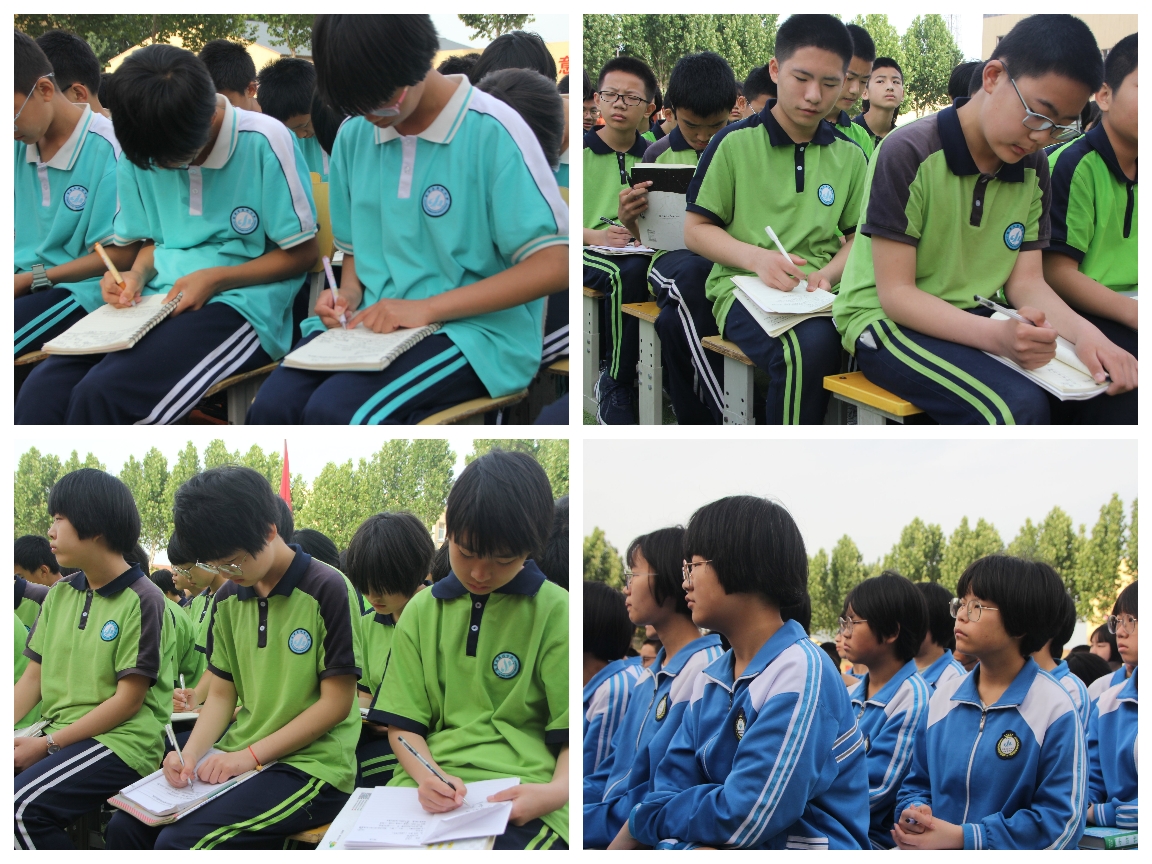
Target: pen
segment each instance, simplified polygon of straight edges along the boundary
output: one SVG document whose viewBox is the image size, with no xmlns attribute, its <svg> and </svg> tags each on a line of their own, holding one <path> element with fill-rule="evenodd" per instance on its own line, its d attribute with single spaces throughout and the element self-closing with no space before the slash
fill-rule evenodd
<svg viewBox="0 0 1152 864">
<path fill-rule="evenodd" d="M 769 224 L 765 229 L 770 238 L 784 257 L 790 262 L 791 258 L 789 254 Z M 792 278 L 796 278 L 790 274 L 786 274 Z M 799 283 L 796 287 L 799 287 Z"/>
<path fill-rule="evenodd" d="M 601 222 L 622 228 L 625 228 L 625 226 L 617 220 L 602 216 L 598 218 Z"/>
<path fill-rule="evenodd" d="M 165 725 L 165 730 L 171 744 L 177 755 L 183 769 L 186 766 L 171 723 Z M 194 790 L 194 782 L 189 777 L 189 784 Z"/>
<path fill-rule="evenodd" d="M 112 274 L 117 284 L 122 290 L 126 287 L 126 283 L 101 244 L 97 241 L 94 245 L 94 250 L 100 257 L 110 273 Z M 136 305 L 136 301 L 134 297 L 131 305 Z"/>
<path fill-rule="evenodd" d="M 400 735 L 397 735 L 398 740 L 409 752 L 419 760 L 421 764 L 429 770 L 433 775 L 451 788 L 454 792 L 458 791 L 456 787 L 427 760 Z"/>
<path fill-rule="evenodd" d="M 974 300 L 980 305 L 992 310 L 1003 314 L 1019 322 L 1033 326 L 1037 326 L 1034 322 L 1028 319 L 1015 310 L 1001 305 L 978 295 L 974 295 Z"/>
<path fill-rule="evenodd" d="M 322 261 L 326 275 L 333 298 L 334 307 L 338 298 L 337 287 L 329 256 L 323 256 Z M 339 321 L 343 327 L 347 327 L 346 315 L 342 312 L 339 317 Z"/>
<path fill-rule="evenodd" d="M 180 673 L 179 677 L 180 689 L 185 690 L 186 688 L 184 675 Z M 183 696 L 185 709 L 187 709 L 187 700 L 186 696 Z"/>
</svg>

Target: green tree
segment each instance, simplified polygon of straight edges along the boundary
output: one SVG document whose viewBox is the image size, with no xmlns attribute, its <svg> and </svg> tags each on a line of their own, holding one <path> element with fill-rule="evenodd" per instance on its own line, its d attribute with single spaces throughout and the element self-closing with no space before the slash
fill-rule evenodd
<svg viewBox="0 0 1152 864">
<path fill-rule="evenodd" d="M 96 458 L 90 451 L 82 462 L 78 456 L 78 451 L 73 450 L 67 460 L 62 464 L 60 477 L 82 468 L 94 468 L 101 471 L 105 470 L 105 465 Z"/>
<path fill-rule="evenodd" d="M 713 16 L 673 14 L 647 15 L 627 14 L 621 16 L 621 33 L 625 46 L 622 52 L 643 59 L 652 69 L 662 89 L 666 86 L 669 74 L 678 59 L 685 54 L 717 49 L 717 31 Z"/>
<path fill-rule="evenodd" d="M 901 39 L 901 45 L 905 62 L 903 66 L 905 74 L 905 105 L 920 114 L 947 102 L 947 85 L 952 69 L 964 58 L 942 16 L 936 13 L 916 17 Z"/>
<path fill-rule="evenodd" d="M 836 622 L 839 612 L 839 606 L 833 609 L 826 596 L 825 587 L 827 583 L 829 564 L 827 552 L 822 548 L 809 558 L 808 587 L 812 608 L 811 632 L 829 634 L 835 632 Z"/>
<path fill-rule="evenodd" d="M 205 448 L 203 456 L 203 469 L 207 470 L 225 465 L 237 464 L 238 454 L 230 452 L 222 439 L 213 439 Z"/>
<path fill-rule="evenodd" d="M 617 55 L 623 43 L 620 15 L 584 14 L 583 19 L 583 61 L 594 88 L 600 70 L 604 64 Z"/>
<path fill-rule="evenodd" d="M 1037 558 L 1050 564 L 1056 569 L 1075 598 L 1075 563 L 1078 551 L 1078 541 L 1071 518 L 1059 507 L 1054 507 L 1045 517 L 1039 528 L 1035 553 Z"/>
<path fill-rule="evenodd" d="M 594 527 L 591 534 L 583 539 L 583 571 L 585 580 L 603 582 L 617 589 L 623 589 L 623 562 L 617 549 L 608 541 L 602 529 Z"/>
<path fill-rule="evenodd" d="M 884 569 L 893 569 L 914 582 L 937 582 L 940 578 L 940 565 L 945 546 L 944 533 L 939 525 L 924 523 L 918 516 L 914 520 L 902 529 L 900 539 L 885 558 L 883 564 Z"/>
<path fill-rule="evenodd" d="M 1013 556 L 1029 559 L 1038 559 L 1040 526 L 1034 525 L 1028 517 L 1016 536 L 1007 546 L 1006 553 Z"/>
<path fill-rule="evenodd" d="M 753 67 L 764 65 L 773 57 L 779 15 L 775 14 L 726 14 L 712 16 L 715 29 L 715 49 L 718 54 L 728 60 L 738 80 L 744 80 Z"/>
<path fill-rule="evenodd" d="M 978 519 L 974 530 L 969 527 L 968 519 L 966 515 L 950 537 L 942 558 L 940 568 L 942 580 L 947 588 L 953 589 L 965 569 L 974 561 L 985 556 L 1002 552 L 1004 547 L 1000 536 L 995 527 L 982 518 Z"/>
<path fill-rule="evenodd" d="M 1080 548 L 1075 567 L 1075 582 L 1078 590 L 1077 612 L 1082 619 L 1098 622 L 1109 612 L 1118 591 L 1120 567 L 1125 545 L 1125 514 L 1123 505 L 1118 495 L 1113 494 L 1109 502 L 1102 506 L 1091 536 Z"/>
<path fill-rule="evenodd" d="M 62 474 L 60 459 L 53 454 L 42 454 L 33 446 L 20 456 L 14 482 L 14 499 L 15 533 L 17 537 L 26 534 L 46 535 L 51 523 L 47 505 L 48 495 L 52 487 Z"/>
<path fill-rule="evenodd" d="M 461 14 L 457 16 L 465 25 L 473 30 L 472 39 L 482 38 L 493 39 L 505 33 L 521 29 L 527 24 L 535 20 L 534 15 L 496 14 Z"/>
<path fill-rule="evenodd" d="M 309 486 L 301 474 L 294 474 L 291 478 L 291 502 L 294 522 L 298 522 L 302 512 L 306 505 L 309 495 Z"/>
<path fill-rule="evenodd" d="M 1129 571 L 1133 578 L 1138 578 L 1138 499 L 1133 499 L 1125 555 Z"/>
<path fill-rule="evenodd" d="M 166 547 L 172 530 L 172 511 L 167 499 L 169 472 L 166 458 L 158 448 L 152 446 L 141 461 L 141 487 L 133 490 L 141 520 L 140 544 L 149 552 L 150 559 L 155 557 L 156 552 Z"/>
<path fill-rule="evenodd" d="M 340 548 L 345 548 L 359 525 L 367 514 L 361 502 L 361 483 L 354 470 L 352 460 L 339 464 L 328 462 L 315 479 L 296 527 L 316 529 L 327 535 Z"/>
<path fill-rule="evenodd" d="M 170 539 L 174 529 L 172 517 L 175 493 L 181 485 L 201 471 L 198 450 L 192 441 L 188 441 L 185 447 L 177 454 L 176 459 L 169 472 L 164 495 L 165 509 L 167 521 L 167 535 Z"/>
<path fill-rule="evenodd" d="M 837 619 L 841 613 L 844 599 L 850 590 L 867 576 L 867 569 L 860 552 L 854 541 L 846 533 L 837 542 L 829 557 L 822 548 L 810 561 L 809 591 L 813 609 L 812 631 L 826 633 L 834 633 Z"/>
<path fill-rule="evenodd" d="M 858 25 L 864 28 L 872 38 L 875 45 L 877 57 L 889 57 L 896 60 L 903 69 L 905 64 L 899 33 L 889 20 L 887 14 L 858 14 L 850 22 Z"/>
<path fill-rule="evenodd" d="M 497 447 L 506 450 L 512 450 L 529 453 L 539 462 L 544 469 L 551 485 L 554 499 L 569 494 L 569 443 L 567 439 L 475 439 L 473 443 L 473 451 L 465 457 L 466 464 L 470 464 L 473 460 Z"/>
<path fill-rule="evenodd" d="M 266 24 L 270 44 L 274 46 L 284 45 L 293 57 L 304 49 L 308 49 L 307 53 L 311 53 L 311 36 L 313 23 L 315 16 L 311 14 L 288 14 L 284 15 L 260 15 L 255 19 Z"/>
<path fill-rule="evenodd" d="M 357 480 L 360 488 L 359 503 L 363 513 L 352 528 L 353 533 L 363 519 L 377 512 L 408 509 L 431 529 L 444 510 L 452 482 L 456 455 L 444 439 L 394 439 L 386 442 L 370 459 L 360 461 Z M 319 492 L 314 483 L 313 492 Z"/>
<path fill-rule="evenodd" d="M 282 475 L 282 456 L 279 450 L 273 449 L 266 452 L 255 443 L 242 455 L 237 451 L 233 456 L 235 464 L 253 469 L 264 476 L 269 482 L 273 489 L 278 492 Z"/>
</svg>

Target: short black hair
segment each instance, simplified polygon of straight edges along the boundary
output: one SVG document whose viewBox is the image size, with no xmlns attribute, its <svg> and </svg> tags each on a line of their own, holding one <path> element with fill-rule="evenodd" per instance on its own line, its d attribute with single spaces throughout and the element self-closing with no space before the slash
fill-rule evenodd
<svg viewBox="0 0 1152 864">
<path fill-rule="evenodd" d="M 39 535 L 23 535 L 15 540 L 14 547 L 14 563 L 29 572 L 33 572 L 44 566 L 48 566 L 50 573 L 59 573 L 60 569 L 47 538 Z"/>
<path fill-rule="evenodd" d="M 743 94 L 749 103 L 763 95 L 767 95 L 771 98 L 777 98 L 777 85 L 772 79 L 767 65 L 752 68 L 743 83 Z"/>
<path fill-rule="evenodd" d="M 550 167 L 555 171 L 559 165 L 565 125 L 563 100 L 551 80 L 530 69 L 522 68 L 508 68 L 492 72 L 477 82 L 476 87 L 512 107 L 522 117 L 533 133 L 541 148 Z"/>
<path fill-rule="evenodd" d="M 649 65 L 639 58 L 626 55 L 621 55 L 611 59 L 601 68 L 597 81 L 597 90 L 601 89 L 606 75 L 612 72 L 620 72 L 632 75 L 640 79 L 644 85 L 645 97 L 651 102 L 658 85 L 657 80 Z"/>
<path fill-rule="evenodd" d="M 433 583 L 438 582 L 447 576 L 451 571 L 450 552 L 449 544 L 446 540 L 436 551 L 430 567 L 430 573 Z"/>
<path fill-rule="evenodd" d="M 386 512 L 372 515 L 360 525 L 348 546 L 346 558 L 347 576 L 355 588 L 363 594 L 376 593 L 400 594 L 406 597 L 413 596 L 430 573 L 436 550 L 428 530 L 416 516 L 408 512 Z"/>
<path fill-rule="evenodd" d="M 333 152 L 335 141 L 340 128 L 347 116 L 338 112 L 326 103 L 318 91 L 313 96 L 311 111 L 311 119 L 314 132 L 316 137 L 324 151 L 330 154 Z"/>
<path fill-rule="evenodd" d="M 291 535 L 291 539 L 285 538 L 285 542 L 289 542 L 300 547 L 305 553 L 335 569 L 340 570 L 340 562 L 339 551 L 335 544 L 328 536 L 317 530 L 304 528 L 297 530 Z"/>
<path fill-rule="evenodd" d="M 1122 663 L 1122 658 L 1119 652 L 1115 634 L 1109 631 L 1106 625 L 1100 625 L 1091 634 L 1089 638 L 1089 642 L 1103 642 L 1109 645 L 1111 650 L 1110 655 L 1106 662 L 1118 663 Z"/>
<path fill-rule="evenodd" d="M 845 24 L 833 15 L 823 14 L 799 14 L 788 17 L 780 27 L 777 33 L 775 47 L 775 59 L 781 64 L 788 60 L 796 51 L 806 47 L 813 47 L 831 52 L 842 59 L 845 73 L 854 53 L 852 38 Z"/>
<path fill-rule="evenodd" d="M 808 562 L 803 539 L 793 518 L 781 504 L 763 498 L 742 495 L 726 497 L 705 505 L 695 511 L 686 529 L 683 558 L 688 561 L 696 554 L 709 561 L 726 593 L 758 593 L 780 608 L 800 603 L 807 592 Z"/>
<path fill-rule="evenodd" d="M 272 62 L 263 67 L 257 75 L 258 91 L 257 99 L 262 112 L 282 122 L 286 122 L 291 117 L 310 114 L 316 86 L 316 70 L 310 62 L 298 58 L 286 57 Z"/>
<path fill-rule="evenodd" d="M 983 83 L 983 72 L 987 62 L 980 62 L 972 71 L 972 76 L 969 82 L 968 93 L 969 97 L 977 92 L 982 89 Z"/>
<path fill-rule="evenodd" d="M 1086 23 L 1075 16 L 1064 14 L 1038 14 L 1021 19 L 997 44 L 990 58 L 1004 61 L 1010 75 L 1017 80 L 1026 77 L 1038 78 L 1048 73 L 1054 73 L 1086 85 L 1092 93 L 1099 90 L 1104 78 L 1104 65 L 1094 36 Z"/>
<path fill-rule="evenodd" d="M 102 105 L 106 105 L 108 94 L 108 89 L 109 83 L 112 77 L 113 73 L 109 72 L 101 72 L 100 84 L 98 94 L 98 98 Z"/>
<path fill-rule="evenodd" d="M 191 52 L 167 44 L 155 44 L 144 47 L 128 56 L 114 74 L 109 84 L 107 107 L 111 111 L 115 133 L 124 155 L 137 167 L 148 171 L 156 164 L 175 164 L 193 158 L 207 143 L 217 105 L 215 87 L 204 63 Z"/>
<path fill-rule="evenodd" d="M 1112 615 L 1119 615 L 1126 614 L 1134 617 L 1138 617 L 1138 581 L 1133 581 L 1121 591 L 1116 601 L 1112 610 Z"/>
<path fill-rule="evenodd" d="M 947 650 L 955 650 L 954 620 L 949 611 L 952 594 L 939 583 L 929 582 L 914 583 L 925 601 L 928 629 L 934 643 Z"/>
<path fill-rule="evenodd" d="M 321 14 L 316 16 L 313 27 L 313 59 L 318 74 L 317 87 L 329 105 L 346 115 L 357 116 L 365 114 L 394 97 L 401 88 L 417 84 L 426 76 L 439 49 L 439 38 L 429 15 L 335 15 Z"/>
<path fill-rule="evenodd" d="M 729 113 L 737 99 L 736 79 L 729 63 L 715 52 L 706 51 L 681 57 L 674 67 L 668 80 L 667 99 L 676 109 L 682 108 L 704 117 L 722 112 Z"/>
<path fill-rule="evenodd" d="M 94 95 L 98 93 L 101 80 L 101 66 L 92 49 L 86 41 L 75 34 L 61 30 L 50 30 L 37 37 L 36 42 L 44 52 L 52 66 L 56 86 L 63 91 L 78 82 L 82 84 Z"/>
<path fill-rule="evenodd" d="M 810 634 L 812 607 L 810 595 L 806 593 L 800 602 L 780 607 L 780 613 L 783 621 L 796 621 L 802 628 L 806 634 Z"/>
<path fill-rule="evenodd" d="M 29 94 L 41 77 L 55 74 L 52 65 L 42 48 L 30 37 L 19 30 L 15 30 L 14 59 L 14 78 L 15 92 L 25 95 Z"/>
<path fill-rule="evenodd" d="M 871 63 L 876 59 L 876 50 L 874 41 L 866 29 L 854 23 L 847 23 L 846 27 L 852 40 L 852 56 Z"/>
<path fill-rule="evenodd" d="M 173 574 L 170 570 L 161 568 L 151 572 L 149 578 L 165 595 L 182 593 L 175 587 Z"/>
<path fill-rule="evenodd" d="M 862 581 L 850 590 L 844 601 L 842 614 L 846 615 L 849 605 L 857 617 L 864 619 L 877 640 L 881 641 L 896 634 L 893 648 L 897 658 L 906 663 L 918 653 L 928 628 L 928 613 L 924 597 L 912 582 L 895 571 L 887 570 L 879 575 Z"/>
<path fill-rule="evenodd" d="M 205 44 L 198 55 L 208 69 L 217 92 L 230 91 L 244 94 L 251 83 L 257 80 L 255 64 L 244 45 L 227 39 L 214 39 Z"/>
<path fill-rule="evenodd" d="M 150 559 L 145 549 L 138 542 L 126 558 L 127 563 L 138 565 L 146 574 L 149 570 L 150 566 Z"/>
<path fill-rule="evenodd" d="M 1074 602 L 1061 582 L 1059 586 L 1061 598 L 1060 617 L 1053 622 L 1050 648 L 1049 646 L 1050 655 L 1054 660 L 1059 661 L 1063 655 L 1065 646 L 1072 637 L 1077 621 L 1077 616 Z"/>
<path fill-rule="evenodd" d="M 479 82 L 490 73 L 498 70 L 516 68 L 532 69 L 539 73 L 555 87 L 557 72 L 555 61 L 539 33 L 517 30 L 500 35 L 486 47 L 468 74 L 469 78 L 472 82 Z"/>
<path fill-rule="evenodd" d="M 983 69 L 984 61 L 976 60 L 962 62 L 955 66 L 950 75 L 947 87 L 947 92 L 950 99 L 964 98 L 970 95 L 970 84 L 973 73 L 977 68 Z"/>
<path fill-rule="evenodd" d="M 266 478 L 256 471 L 247 467 L 228 465 L 210 469 L 193 476 L 177 489 L 174 500 L 174 524 L 182 548 L 197 561 L 210 562 L 243 551 L 255 557 L 266 545 L 269 531 L 279 520 L 277 498 Z"/>
<path fill-rule="evenodd" d="M 1107 661 L 1095 654 L 1089 652 L 1077 652 L 1070 654 L 1066 660 L 1069 672 L 1077 677 L 1087 687 L 1100 678 L 1111 675 L 1113 671 Z"/>
<path fill-rule="evenodd" d="M 648 564 L 653 575 L 650 581 L 650 589 L 657 604 L 661 605 L 670 597 L 676 600 L 674 611 L 678 614 L 691 618 L 691 614 L 682 585 L 683 581 L 682 569 L 683 561 L 684 527 L 678 525 L 657 530 L 633 539 L 627 549 L 625 558 L 630 570 L 635 566 L 635 558 L 637 551 Z"/>
<path fill-rule="evenodd" d="M 179 541 L 174 531 L 169 540 L 166 553 L 169 563 L 174 566 L 182 564 L 192 564 L 196 563 L 194 558 L 185 552 Z"/>
<path fill-rule="evenodd" d="M 570 77 L 568 74 L 563 75 L 557 83 L 557 89 L 560 94 L 565 95 L 569 95 Z"/>
<path fill-rule="evenodd" d="M 555 502 L 552 528 L 545 551 L 536 563 L 548 580 L 567 590 L 569 589 L 569 496 L 564 496 Z"/>
<path fill-rule="evenodd" d="M 630 645 L 634 628 L 628 616 L 624 597 L 620 592 L 604 583 L 585 580 L 583 599 L 583 651 L 608 664 L 624 657 Z"/>
<path fill-rule="evenodd" d="M 662 110 L 665 103 L 664 97 L 659 86 L 657 86 L 653 92 L 652 101 L 654 108 L 650 117 L 650 118 Z"/>
<path fill-rule="evenodd" d="M 974 561 L 962 574 L 957 585 L 957 597 L 962 598 L 969 594 L 989 602 L 997 607 L 1002 625 L 1009 636 L 1021 638 L 1019 649 L 1022 656 L 1027 657 L 1044 645 L 1052 635 L 1053 622 L 1058 620 L 1062 610 L 1061 588 L 1059 592 L 1054 588 L 1060 579 L 1049 564 L 1005 555 L 989 555 Z"/>
<path fill-rule="evenodd" d="M 278 495 L 276 495 L 277 503 L 278 517 L 276 521 L 277 531 L 281 538 L 287 543 L 291 541 L 295 533 L 294 517 L 290 505 Z"/>
<path fill-rule="evenodd" d="M 582 70 L 583 80 L 583 101 L 588 101 L 592 99 L 594 95 L 592 84 L 586 70 Z"/>
<path fill-rule="evenodd" d="M 1108 84 L 1112 91 L 1116 92 L 1129 74 L 1138 68 L 1137 33 L 1133 33 L 1125 37 L 1115 44 L 1108 54 L 1104 62 L 1104 82 Z"/>
<path fill-rule="evenodd" d="M 883 68 L 894 68 L 900 75 L 902 80 L 904 76 L 903 70 L 895 59 L 888 57 L 879 57 L 874 60 L 872 68 L 873 75 L 876 70 Z"/>
<path fill-rule="evenodd" d="M 463 74 L 467 76 L 481 56 L 480 52 L 471 52 L 461 55 L 455 55 L 447 58 L 438 65 L 437 71 L 444 75 L 452 75 Z"/>
<path fill-rule="evenodd" d="M 834 667 L 839 671 L 841 660 L 837 651 L 835 643 L 830 641 L 822 642 L 819 647 L 828 655 L 832 662 Z"/>
<path fill-rule="evenodd" d="M 48 512 L 50 516 L 64 516 L 72 525 L 79 539 L 84 540 L 100 536 L 108 549 L 126 556 L 130 555 L 139 538 L 141 524 L 138 510 L 131 492 L 123 482 L 109 473 L 96 469 L 84 468 L 68 473 L 55 483 L 48 496 Z"/>
<path fill-rule="evenodd" d="M 533 559 L 544 551 L 552 528 L 554 505 L 550 482 L 542 467 L 531 455 L 522 452 L 506 451 L 497 448 L 469 463 L 454 484 L 448 496 L 445 515 L 447 537 L 480 557 L 528 554 Z"/>
</svg>

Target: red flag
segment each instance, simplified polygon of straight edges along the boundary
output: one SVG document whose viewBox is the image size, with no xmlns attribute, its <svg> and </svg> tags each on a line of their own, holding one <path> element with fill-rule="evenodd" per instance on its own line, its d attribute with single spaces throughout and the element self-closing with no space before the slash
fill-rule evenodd
<svg viewBox="0 0 1152 864">
<path fill-rule="evenodd" d="M 279 496 L 291 507 L 291 485 L 287 444 L 285 438 L 284 447 L 281 483 L 279 492 Z"/>
</svg>

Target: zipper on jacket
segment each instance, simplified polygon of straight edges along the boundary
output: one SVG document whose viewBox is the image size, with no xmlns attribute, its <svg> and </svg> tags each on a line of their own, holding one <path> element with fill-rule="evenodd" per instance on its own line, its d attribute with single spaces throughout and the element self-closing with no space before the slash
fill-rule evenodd
<svg viewBox="0 0 1152 864">
<path fill-rule="evenodd" d="M 971 751 L 966 777 L 966 802 L 964 814 L 961 822 L 966 824 L 970 803 L 970 786 L 971 770 L 976 750 L 982 735 L 986 720 L 986 709 L 982 705 L 981 712 L 981 718 L 978 733 Z"/>
</svg>

